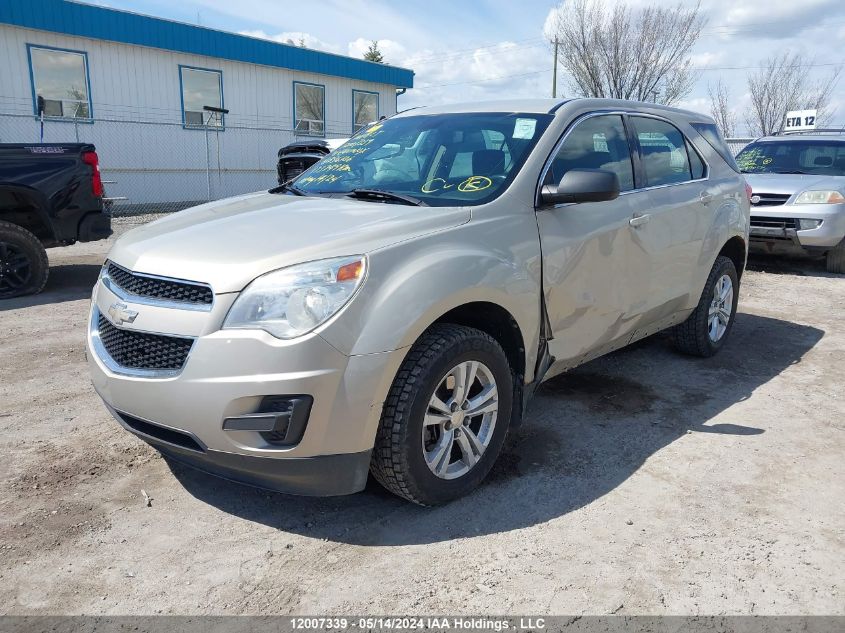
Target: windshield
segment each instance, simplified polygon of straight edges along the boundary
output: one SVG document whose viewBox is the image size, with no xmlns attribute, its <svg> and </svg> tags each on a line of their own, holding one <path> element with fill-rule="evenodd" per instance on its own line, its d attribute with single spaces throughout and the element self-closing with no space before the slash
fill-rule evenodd
<svg viewBox="0 0 845 633">
<path fill-rule="evenodd" d="M 410 116 L 383 120 L 363 130 L 346 143 L 306 171 L 295 182 L 295 188 L 306 194 L 346 194 L 360 189 L 381 191 L 411 197 L 431 206 L 456 206 L 475 205 L 490 201 L 507 188 L 552 119 L 552 115 L 507 113 L 463 113 L 454 114 Z"/>
<path fill-rule="evenodd" d="M 749 145 L 739 153 L 736 160 L 741 170 L 746 173 L 765 173 L 804 174 L 834 176 L 845 176 L 845 141 L 809 140 L 784 140 L 776 141 L 755 142 Z"/>
</svg>

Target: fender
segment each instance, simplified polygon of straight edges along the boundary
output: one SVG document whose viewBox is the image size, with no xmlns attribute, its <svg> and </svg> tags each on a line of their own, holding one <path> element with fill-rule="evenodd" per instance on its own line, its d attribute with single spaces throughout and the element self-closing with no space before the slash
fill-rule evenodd
<svg viewBox="0 0 845 633">
<path fill-rule="evenodd" d="M 711 223 L 703 240 L 697 267 L 698 274 L 691 281 L 690 305 L 686 306 L 691 310 L 697 305 L 710 271 L 716 258 L 728 242 L 735 237 L 742 239 L 745 249 L 743 266 L 747 258 L 749 223 L 749 212 L 747 208 L 738 197 L 729 197 L 724 199 L 718 208 L 714 211 Z"/>
<path fill-rule="evenodd" d="M 460 239 L 465 232 L 459 229 L 388 247 L 371 254 L 368 259 L 369 270 L 359 296 L 354 298 L 341 317 L 320 334 L 341 352 L 352 355 L 369 354 L 409 348 L 430 325 L 452 309 L 474 302 L 493 303 L 503 308 L 514 318 L 522 335 L 525 354 L 526 381 L 533 379 L 541 324 L 539 267 L 535 271 L 530 264 L 520 267 L 513 262 L 529 260 L 516 258 L 510 252 Z M 524 223 L 534 227 L 534 241 L 536 241 L 536 224 Z"/>
<path fill-rule="evenodd" d="M 55 227 L 49 213 L 50 205 L 44 194 L 37 189 L 24 185 L 0 183 L 0 220 L 7 221 L 25 228 L 36 234 L 44 241 L 50 241 L 55 239 Z"/>
</svg>

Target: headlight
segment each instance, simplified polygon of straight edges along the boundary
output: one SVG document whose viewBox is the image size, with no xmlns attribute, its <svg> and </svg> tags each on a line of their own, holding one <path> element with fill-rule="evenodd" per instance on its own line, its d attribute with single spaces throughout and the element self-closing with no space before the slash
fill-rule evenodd
<svg viewBox="0 0 845 633">
<path fill-rule="evenodd" d="M 832 204 L 845 202 L 845 197 L 841 192 L 834 190 L 821 190 L 817 191 L 806 191 L 798 195 L 793 204 Z"/>
<path fill-rule="evenodd" d="M 308 333 L 336 314 L 350 299 L 363 280 L 366 268 L 366 259 L 362 255 L 311 262 L 277 270 L 258 277 L 242 291 L 230 309 L 223 325 L 224 329 L 262 329 L 279 339 L 291 339 Z"/>
</svg>

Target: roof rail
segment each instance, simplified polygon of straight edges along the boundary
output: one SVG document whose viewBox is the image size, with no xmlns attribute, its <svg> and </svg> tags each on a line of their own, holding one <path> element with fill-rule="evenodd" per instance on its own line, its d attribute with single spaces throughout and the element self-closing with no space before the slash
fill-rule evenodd
<svg viewBox="0 0 845 633">
<path fill-rule="evenodd" d="M 786 135 L 816 134 L 845 134 L 845 128 L 818 128 L 811 130 L 805 130 L 783 131 L 783 130 L 773 133 L 773 136 Z"/>
</svg>

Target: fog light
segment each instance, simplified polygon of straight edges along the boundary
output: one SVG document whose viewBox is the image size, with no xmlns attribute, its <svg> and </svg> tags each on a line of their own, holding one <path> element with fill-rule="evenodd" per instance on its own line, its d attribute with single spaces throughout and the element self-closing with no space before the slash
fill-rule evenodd
<svg viewBox="0 0 845 633">
<path fill-rule="evenodd" d="M 808 230 L 815 229 L 821 226 L 823 221 L 818 219 L 798 219 L 799 230 Z"/>
</svg>

